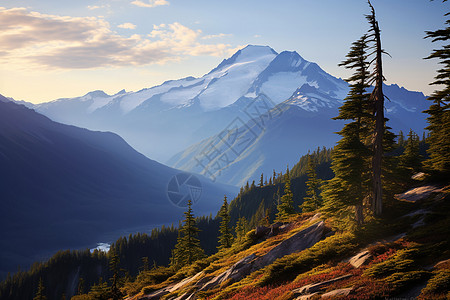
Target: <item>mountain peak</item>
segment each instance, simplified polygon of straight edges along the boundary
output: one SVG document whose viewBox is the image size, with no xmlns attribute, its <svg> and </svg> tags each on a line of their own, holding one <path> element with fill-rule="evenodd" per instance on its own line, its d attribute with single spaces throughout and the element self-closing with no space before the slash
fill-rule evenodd
<svg viewBox="0 0 450 300">
<path fill-rule="evenodd" d="M 208 73 L 209 74 L 213 73 L 227 66 L 231 65 L 235 63 L 256 60 L 263 57 L 270 56 L 277 57 L 275 56 L 279 54 L 269 46 L 253 45 L 247 45 L 247 46 L 239 50 L 229 58 L 224 60 L 215 68 Z"/>
<path fill-rule="evenodd" d="M 276 55 L 278 54 L 274 49 L 269 46 L 257 45 L 251 45 L 249 44 L 237 52 L 245 53 L 249 53 L 263 55 L 272 54 Z"/>
<path fill-rule="evenodd" d="M 109 97 L 104 91 L 100 90 L 94 90 L 96 91 L 92 91 L 83 96 L 84 97 L 91 96 L 92 98 L 97 97 Z"/>
</svg>

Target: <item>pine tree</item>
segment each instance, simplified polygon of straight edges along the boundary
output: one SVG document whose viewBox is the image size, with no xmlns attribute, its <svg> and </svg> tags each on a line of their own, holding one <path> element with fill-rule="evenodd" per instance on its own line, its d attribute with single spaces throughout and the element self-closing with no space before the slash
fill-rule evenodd
<svg viewBox="0 0 450 300">
<path fill-rule="evenodd" d="M 232 243 L 232 239 L 233 237 L 231 233 L 230 226 L 230 216 L 228 210 L 227 196 L 224 196 L 224 201 L 222 206 L 219 212 L 219 216 L 221 220 L 219 231 L 220 232 L 218 249 L 220 250 L 222 249 L 231 247 Z"/>
<path fill-rule="evenodd" d="M 249 182 L 247 180 L 246 186 L 245 184 L 244 192 L 248 192 L 250 188 L 249 186 Z"/>
<path fill-rule="evenodd" d="M 431 38 L 433 42 L 447 42 L 442 48 L 434 50 L 426 59 L 439 59 L 443 67 L 436 72 L 438 73 L 435 77 L 435 81 L 430 85 L 440 85 L 444 86 L 441 90 L 437 90 L 427 99 L 433 102 L 426 112 L 429 116 L 427 120 L 429 125 L 426 129 L 429 131 L 429 138 L 426 139 L 429 144 L 428 154 L 430 158 L 425 163 L 425 167 L 431 171 L 447 176 L 450 176 L 450 46 L 448 42 L 450 39 L 450 20 L 446 20 L 447 27 L 439 30 L 426 32 L 426 38 Z"/>
<path fill-rule="evenodd" d="M 171 261 L 171 265 L 177 269 L 190 264 L 204 257 L 204 250 L 201 248 L 200 243 L 198 236 L 199 229 L 197 228 L 195 219 L 193 214 L 192 207 L 192 202 L 190 199 L 188 202 L 188 210 L 184 213 L 185 217 L 184 224 L 179 230 L 179 234 L 172 257 Z"/>
<path fill-rule="evenodd" d="M 350 212 L 349 208 L 354 206 L 354 215 L 355 221 L 359 224 L 364 223 L 363 206 L 363 201 L 366 196 L 370 194 L 369 185 L 369 164 L 370 152 L 368 144 L 372 123 L 373 125 L 370 107 L 369 95 L 365 92 L 368 86 L 369 75 L 367 57 L 367 36 L 365 35 L 355 42 L 354 42 L 345 60 L 340 65 L 350 69 L 355 69 L 355 73 L 345 81 L 350 83 L 350 91 L 343 104 L 339 109 L 339 116 L 333 119 L 348 120 L 352 120 L 352 122 L 347 123 L 339 133 L 342 137 L 335 148 L 333 154 L 332 169 L 335 174 L 335 178 L 328 182 L 323 194 L 325 201 L 324 211 L 330 214 L 341 214 Z"/>
<path fill-rule="evenodd" d="M 183 265 L 183 261 L 182 256 L 184 249 L 184 245 L 182 233 L 182 223 L 180 220 L 178 227 L 177 243 L 172 251 L 172 255 L 170 259 L 170 266 L 175 268 L 176 269 L 180 269 Z"/>
<path fill-rule="evenodd" d="M 281 197 L 280 202 L 277 207 L 278 212 L 277 213 L 277 220 L 282 221 L 289 217 L 291 215 L 295 213 L 294 207 L 293 204 L 293 194 L 291 190 L 291 185 L 289 173 L 289 169 L 288 167 L 284 178 L 285 184 L 284 195 Z"/>
<path fill-rule="evenodd" d="M 141 258 L 142 264 L 141 268 L 140 266 L 140 270 L 141 272 L 145 272 L 149 271 L 149 258 L 147 257 L 143 257 Z"/>
<path fill-rule="evenodd" d="M 91 288 L 89 295 L 90 299 L 97 299 L 101 300 L 105 299 L 110 299 L 111 297 L 111 290 L 108 286 L 106 282 L 103 282 L 103 278 L 101 277 L 100 276 L 98 284 L 94 284 Z"/>
<path fill-rule="evenodd" d="M 419 145 L 420 141 L 418 135 L 410 129 L 407 140 L 405 144 L 405 149 L 403 153 L 399 159 L 399 165 L 400 169 L 405 177 L 408 178 L 416 172 L 420 171 L 421 163 L 421 157 L 419 151 Z"/>
<path fill-rule="evenodd" d="M 241 242 L 245 236 L 247 232 L 248 228 L 248 222 L 245 217 L 240 217 L 237 222 L 236 225 L 235 229 L 236 235 L 236 240 L 237 242 Z"/>
<path fill-rule="evenodd" d="M 261 173 L 260 181 L 259 186 L 259 187 L 263 187 L 264 186 L 263 179 L 264 181 L 263 177 L 263 173 Z"/>
<path fill-rule="evenodd" d="M 34 296 L 33 300 L 47 300 L 47 297 L 45 295 L 45 289 L 42 278 L 40 278 L 37 291 L 35 297 Z"/>
<path fill-rule="evenodd" d="M 306 183 L 307 187 L 306 195 L 307 195 L 304 199 L 303 203 L 301 206 L 303 212 L 309 212 L 313 211 L 317 209 L 322 205 L 322 201 L 320 193 L 321 180 L 317 178 L 316 168 L 317 164 L 315 158 L 308 154 L 307 173 L 308 179 Z"/>
<path fill-rule="evenodd" d="M 120 261 L 118 254 L 112 247 L 109 253 L 110 257 L 109 267 L 110 265 L 110 270 L 113 274 L 111 278 L 110 277 L 111 285 L 111 296 L 113 300 L 118 300 L 122 298 L 123 296 L 119 288 L 119 283 L 120 277 L 119 273 L 120 269 L 119 267 Z"/>
</svg>

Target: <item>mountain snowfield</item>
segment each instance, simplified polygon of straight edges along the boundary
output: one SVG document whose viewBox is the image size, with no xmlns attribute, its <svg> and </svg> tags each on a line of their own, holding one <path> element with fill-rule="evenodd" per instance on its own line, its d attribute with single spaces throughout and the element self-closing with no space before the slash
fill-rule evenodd
<svg viewBox="0 0 450 300">
<path fill-rule="evenodd" d="M 108 95 L 101 91 L 91 92 L 82 97 L 57 100 L 36 105 L 27 105 L 56 121 L 95 130 L 112 131 L 119 134 L 133 147 L 150 158 L 187 171 L 193 171 L 229 184 L 242 185 L 246 180 L 259 178 L 260 172 L 271 173 L 273 168 L 285 169 L 287 164 L 293 165 L 300 156 L 319 146 L 332 147 L 339 138 L 334 133 L 341 128 L 342 122 L 330 120 L 338 114 L 338 109 L 350 89 L 346 82 L 327 73 L 315 63 L 305 60 L 296 51 L 285 51 L 278 53 L 268 46 L 249 45 L 223 61 L 215 68 L 200 78 L 189 77 L 165 82 L 161 85 L 135 92 L 122 91 L 114 95 Z M 391 119 L 390 125 L 396 133 L 400 130 L 406 132 L 411 128 L 420 134 L 425 126 L 425 115 L 420 112 L 429 106 L 422 93 L 408 91 L 395 85 L 385 86 L 385 91 L 390 100 L 386 100 L 387 117 Z M 231 133 L 238 132 L 240 139 L 230 142 L 222 137 Z M 204 156 L 212 144 L 216 149 L 216 157 Z M 283 113 L 270 113 L 271 108 Z M 247 142 L 242 142 L 247 136 Z"/>
</svg>

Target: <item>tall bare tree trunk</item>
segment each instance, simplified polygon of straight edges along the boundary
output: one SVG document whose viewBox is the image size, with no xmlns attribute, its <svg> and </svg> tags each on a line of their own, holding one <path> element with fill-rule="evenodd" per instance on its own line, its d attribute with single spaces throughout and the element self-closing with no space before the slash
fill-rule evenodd
<svg viewBox="0 0 450 300">
<path fill-rule="evenodd" d="M 375 77 L 375 87 L 371 95 L 371 97 L 374 103 L 375 123 L 375 129 L 373 137 L 373 158 L 372 163 L 373 181 L 372 210 L 376 216 L 382 214 L 382 183 L 381 179 L 382 175 L 383 138 L 384 130 L 384 96 L 382 88 L 383 84 L 382 59 L 382 53 L 380 31 L 378 24 L 375 18 L 375 12 L 372 6 L 372 27 L 374 34 L 374 39 L 376 44 L 375 54 L 376 52 Z"/>
</svg>

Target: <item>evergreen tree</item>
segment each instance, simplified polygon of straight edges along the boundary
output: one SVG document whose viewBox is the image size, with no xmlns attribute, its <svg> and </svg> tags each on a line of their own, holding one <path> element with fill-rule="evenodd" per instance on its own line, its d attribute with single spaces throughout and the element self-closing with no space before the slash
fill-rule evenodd
<svg viewBox="0 0 450 300">
<path fill-rule="evenodd" d="M 224 196 L 224 201 L 222 206 L 219 212 L 219 216 L 221 219 L 219 231 L 220 232 L 218 249 L 220 250 L 222 249 L 231 247 L 232 243 L 232 239 L 233 237 L 231 233 L 230 226 L 230 215 L 229 217 L 227 198 L 228 197 Z"/>
<path fill-rule="evenodd" d="M 350 207 L 354 207 L 354 217 L 357 223 L 361 225 L 364 221 L 363 210 L 363 201 L 366 196 L 370 194 L 369 185 L 369 165 L 370 151 L 367 142 L 371 131 L 372 119 L 369 97 L 365 90 L 368 88 L 369 73 L 367 60 L 367 36 L 363 35 L 358 41 L 354 42 L 345 60 L 340 65 L 350 69 L 355 69 L 355 73 L 345 81 L 350 83 L 350 91 L 343 104 L 339 109 L 339 116 L 333 119 L 348 120 L 352 120 L 352 122 L 347 123 L 339 133 L 342 137 L 335 148 L 333 154 L 332 168 L 336 177 L 329 182 L 323 194 L 325 201 L 325 206 L 324 211 L 333 214 L 350 213 Z"/>
<path fill-rule="evenodd" d="M 441 42 L 445 43 L 443 47 L 439 49 L 435 49 L 426 59 L 439 59 L 443 67 L 436 72 L 438 73 L 435 77 L 435 81 L 430 85 L 442 85 L 442 90 L 436 90 L 428 99 L 433 102 L 426 112 L 429 116 L 427 120 L 429 125 L 426 129 L 430 132 L 427 141 L 430 145 L 428 150 L 429 158 L 425 163 L 425 167 L 431 171 L 439 173 L 447 176 L 450 175 L 450 46 L 448 42 L 450 39 L 450 20 L 446 20 L 447 27 L 439 30 L 426 32 L 426 38 L 431 38 L 433 42 Z"/>
<path fill-rule="evenodd" d="M 236 225 L 235 229 L 236 235 L 236 241 L 240 242 L 245 236 L 249 227 L 248 222 L 245 217 L 240 217 L 237 222 Z"/>
<path fill-rule="evenodd" d="M 304 199 L 303 203 L 301 206 L 303 212 L 310 212 L 315 210 L 319 208 L 322 204 L 322 200 L 320 194 L 320 190 L 321 180 L 317 178 L 316 167 L 317 167 L 317 163 L 314 158 L 308 153 L 307 173 L 308 179 L 306 183 L 307 187 L 306 195 L 307 195 Z"/>
<path fill-rule="evenodd" d="M 247 181 L 245 186 L 244 191 L 245 192 L 249 191 L 250 187 L 249 186 L 249 182 Z"/>
<path fill-rule="evenodd" d="M 294 207 L 293 204 L 293 194 L 291 190 L 291 183 L 289 173 L 289 169 L 288 167 L 284 178 L 285 184 L 285 186 L 284 195 L 281 197 L 280 202 L 277 207 L 278 212 L 277 213 L 277 220 L 282 221 L 289 217 L 291 215 L 295 213 Z"/>
<path fill-rule="evenodd" d="M 263 173 L 261 173 L 261 174 L 260 180 L 259 187 L 263 187 L 264 186 L 263 181 L 264 180 L 263 177 Z"/>
<path fill-rule="evenodd" d="M 420 171 L 421 163 L 421 157 L 419 151 L 419 146 L 420 141 L 418 135 L 410 129 L 407 140 L 405 144 L 405 149 L 403 153 L 399 159 L 399 165 L 400 169 L 403 173 L 404 176 L 408 178 L 416 172 Z"/>
<path fill-rule="evenodd" d="M 110 263 L 109 261 L 110 269 L 111 273 L 112 271 L 112 277 L 110 278 L 111 284 L 111 296 L 113 300 L 118 300 L 122 298 L 123 296 L 119 288 L 120 282 L 119 284 L 120 277 L 119 273 L 120 269 L 119 266 L 120 260 L 118 255 L 116 251 L 112 248 L 109 253 L 110 257 Z"/>
<path fill-rule="evenodd" d="M 173 256 L 171 260 L 172 266 L 176 268 L 180 268 L 184 266 L 189 265 L 205 256 L 204 251 L 201 247 L 198 237 L 199 230 L 196 225 L 196 221 L 193 214 L 192 207 L 192 202 L 190 199 L 188 202 L 188 210 L 184 213 L 185 217 L 184 224 L 179 230 L 179 234 L 175 248 L 173 252 Z"/>
<path fill-rule="evenodd" d="M 91 299 L 102 300 L 107 300 L 111 298 L 111 291 L 106 282 L 103 282 L 103 278 L 101 277 L 100 276 L 98 284 L 94 284 L 91 288 L 91 289 L 88 295 Z"/>
<path fill-rule="evenodd" d="M 45 289 L 42 278 L 40 278 L 37 291 L 35 297 L 34 296 L 33 300 L 47 300 L 47 297 L 45 295 Z"/>
<path fill-rule="evenodd" d="M 140 269 L 140 271 L 145 272 L 149 271 L 149 258 L 147 257 L 143 257 L 141 258 L 142 264 L 142 265 Z M 155 260 L 154 263 L 155 264 L 156 264 Z"/>
<path fill-rule="evenodd" d="M 178 231 L 177 242 L 173 250 L 172 251 L 172 255 L 170 259 L 170 266 L 174 267 L 176 269 L 180 269 L 183 265 L 183 260 L 184 244 L 182 233 L 182 223 L 180 220 L 178 227 Z"/>
<path fill-rule="evenodd" d="M 265 208 L 265 203 L 264 199 L 265 198 L 261 199 L 260 203 L 256 211 L 252 217 L 249 224 L 253 227 L 256 226 L 262 225 L 262 224 L 264 221 L 266 209 Z"/>
</svg>

